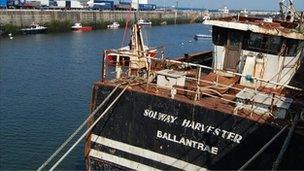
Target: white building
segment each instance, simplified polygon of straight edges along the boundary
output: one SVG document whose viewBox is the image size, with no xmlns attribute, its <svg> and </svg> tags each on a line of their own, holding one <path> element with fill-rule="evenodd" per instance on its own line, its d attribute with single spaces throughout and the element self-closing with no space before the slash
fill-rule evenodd
<svg viewBox="0 0 304 171">
<path fill-rule="evenodd" d="M 49 0 L 26 0 L 26 2 L 35 2 L 33 1 L 38 2 L 40 2 L 40 5 L 43 6 L 49 6 Z"/>
<path fill-rule="evenodd" d="M 78 9 L 82 9 L 83 7 L 81 3 L 79 1 L 75 0 L 58 0 L 56 1 L 57 3 L 57 7 L 60 8 L 67 8 Z"/>
</svg>

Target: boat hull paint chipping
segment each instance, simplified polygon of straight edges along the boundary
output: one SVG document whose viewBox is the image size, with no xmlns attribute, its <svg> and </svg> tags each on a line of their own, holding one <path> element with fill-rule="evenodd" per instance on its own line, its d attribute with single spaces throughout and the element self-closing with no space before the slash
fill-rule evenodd
<svg viewBox="0 0 304 171">
<path fill-rule="evenodd" d="M 162 97 L 144 93 L 129 90 L 128 89 L 115 106 L 94 128 L 86 142 L 87 164 L 87 169 L 93 170 L 112 169 L 132 169 L 139 170 L 143 169 L 176 170 L 194 170 L 217 169 L 238 169 L 246 162 L 270 140 L 281 129 L 271 125 L 259 123 L 242 117 L 209 109 L 193 104 L 172 100 Z M 287 151 L 288 158 L 284 158 L 282 162 L 282 169 L 303 169 L 304 158 L 300 155 L 304 153 L 304 149 L 301 144 L 304 144 L 304 137 L 295 133 Z M 247 169 L 271 169 L 272 164 L 275 160 L 287 134 L 283 134 L 252 163 Z M 93 106 L 100 104 L 113 88 L 99 83 L 95 84 L 92 102 Z M 96 119 L 100 113 L 97 113 Z"/>
</svg>

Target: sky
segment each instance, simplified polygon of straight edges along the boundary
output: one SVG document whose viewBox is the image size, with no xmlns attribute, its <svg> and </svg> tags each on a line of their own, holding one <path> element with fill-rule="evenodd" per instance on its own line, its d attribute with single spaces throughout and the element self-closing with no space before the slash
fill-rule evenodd
<svg viewBox="0 0 304 171">
<path fill-rule="evenodd" d="M 166 6 L 175 6 L 177 1 L 178 1 L 180 7 L 198 8 L 217 9 L 222 8 L 226 5 L 229 9 L 245 9 L 245 8 L 249 10 L 278 10 L 279 8 L 279 4 L 280 0 L 149 0 L 149 3 L 158 4 L 156 5 L 163 6 L 163 4 L 166 4 Z M 294 0 L 297 10 L 304 10 L 304 0 Z"/>
</svg>

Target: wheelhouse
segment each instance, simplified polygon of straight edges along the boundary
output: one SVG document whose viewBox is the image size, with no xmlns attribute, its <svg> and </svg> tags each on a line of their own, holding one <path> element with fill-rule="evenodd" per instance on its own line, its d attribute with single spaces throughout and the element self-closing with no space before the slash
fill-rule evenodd
<svg viewBox="0 0 304 171">
<path fill-rule="evenodd" d="M 235 75 L 220 71 L 230 71 L 239 73 L 245 76 L 240 80 L 240 84 L 245 86 L 254 87 L 264 86 L 271 88 L 277 88 L 265 83 L 258 83 L 262 85 L 256 85 L 256 82 L 251 78 L 253 77 L 269 81 L 274 81 L 283 84 L 288 84 L 295 73 L 304 55 L 303 51 L 304 41 L 304 35 L 293 31 L 297 27 L 290 23 L 290 24 L 278 21 L 251 19 L 242 20 L 243 18 L 226 18 L 222 20 L 206 20 L 204 24 L 212 25 L 213 29 L 214 58 L 213 63 L 213 67 L 217 73 L 229 77 L 234 77 Z"/>
</svg>

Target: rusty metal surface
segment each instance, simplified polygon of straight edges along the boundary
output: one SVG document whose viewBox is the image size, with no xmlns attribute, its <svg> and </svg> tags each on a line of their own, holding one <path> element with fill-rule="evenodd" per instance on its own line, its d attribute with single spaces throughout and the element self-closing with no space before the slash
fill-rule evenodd
<svg viewBox="0 0 304 171">
<path fill-rule="evenodd" d="M 227 17 L 229 18 L 224 18 L 216 20 L 206 20 L 205 19 L 204 24 L 208 25 L 212 25 L 226 28 L 235 29 L 246 31 L 253 31 L 251 32 L 266 34 L 270 35 L 283 36 L 283 37 L 295 39 L 300 40 L 304 40 L 304 34 L 301 33 L 296 31 L 295 29 L 297 25 L 296 23 L 292 23 L 282 22 L 278 20 L 273 20 L 273 22 L 266 22 L 262 20 L 264 19 L 254 18 L 245 18 L 239 17 L 241 18 L 233 17 Z"/>
<path fill-rule="evenodd" d="M 191 104 L 206 107 L 206 108 L 222 112 L 224 112 L 231 115 L 237 115 L 234 112 L 235 105 L 232 103 L 230 103 L 219 98 L 217 98 L 206 96 L 197 101 L 194 100 L 195 92 L 195 88 L 193 85 L 191 89 L 190 85 L 185 91 L 178 91 L 178 93 L 175 97 L 174 100 Z M 142 84 L 138 85 L 135 85 L 130 87 L 127 91 L 134 91 L 149 94 L 154 96 L 158 96 L 166 98 L 169 100 L 171 99 L 170 94 L 170 90 L 160 88 L 155 85 L 151 84 Z M 237 112 L 238 116 L 261 123 L 270 122 L 271 122 L 275 119 L 271 116 L 265 115 L 260 115 L 244 111 L 245 110 L 241 110 Z M 115 87 L 117 84 L 123 82 L 120 80 L 113 81 L 112 79 L 112 81 L 100 82 L 94 83 L 98 86 L 106 86 Z M 235 95 L 237 93 L 234 91 L 229 91 L 225 93 L 231 98 L 231 95 Z M 188 83 L 186 86 L 191 84 L 192 83 Z"/>
</svg>

